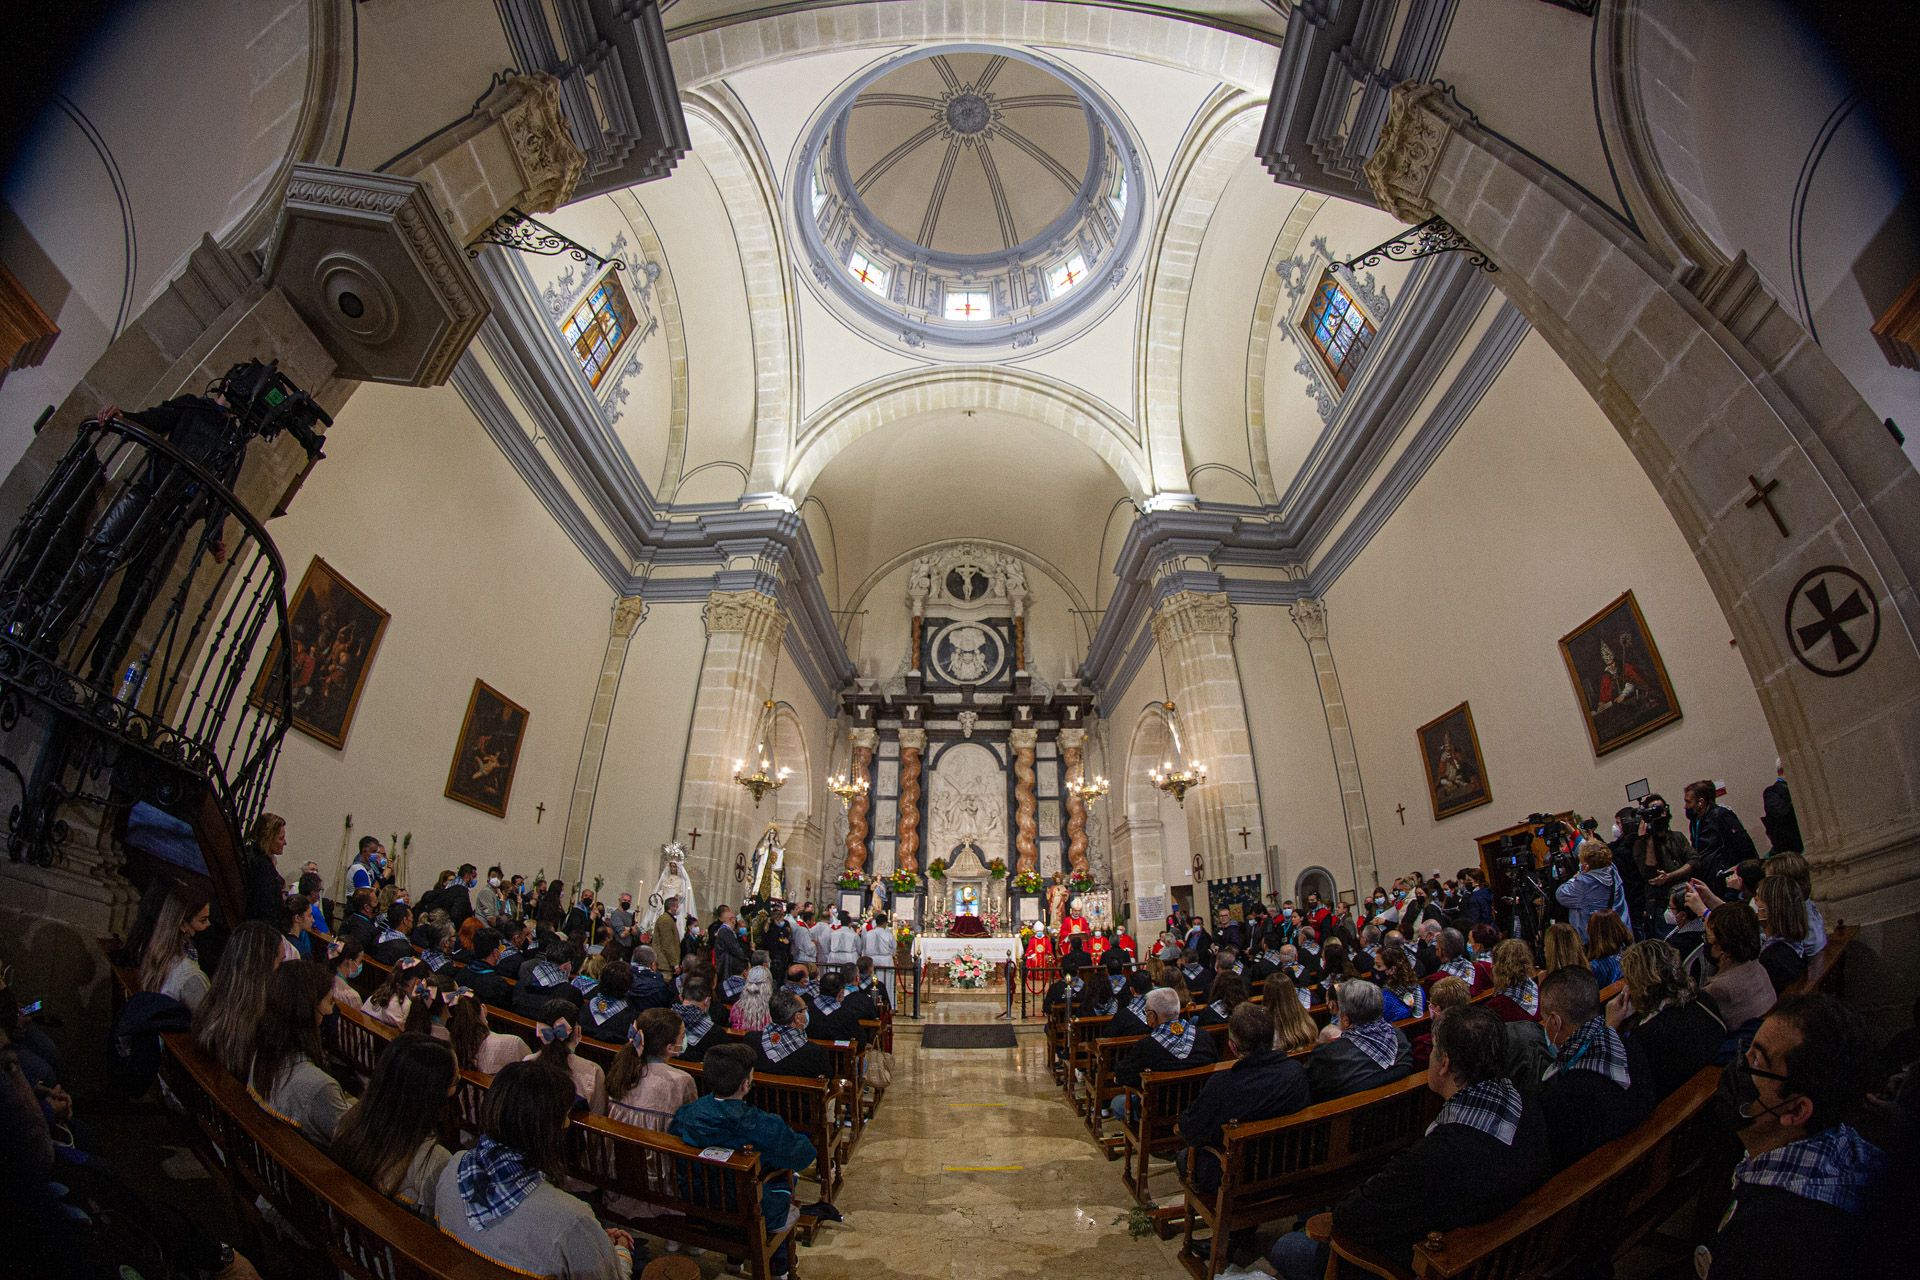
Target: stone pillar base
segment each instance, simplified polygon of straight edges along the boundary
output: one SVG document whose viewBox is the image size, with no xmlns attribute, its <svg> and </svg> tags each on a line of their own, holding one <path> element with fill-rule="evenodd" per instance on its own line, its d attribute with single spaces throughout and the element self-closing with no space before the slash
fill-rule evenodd
<svg viewBox="0 0 1920 1280">
<path fill-rule="evenodd" d="M 132 885 L 117 872 L 95 863 L 86 852 L 63 859 L 65 865 L 43 867 L 27 863 L 0 862 L 0 958 L 12 968 L 12 984 L 24 1002 L 43 999 L 46 1010 L 67 1024 L 61 1038 L 66 1044 L 101 1043 L 110 1022 L 111 995 L 108 968 L 99 944 L 109 934 L 127 935 L 137 911 L 138 896 Z"/>
</svg>

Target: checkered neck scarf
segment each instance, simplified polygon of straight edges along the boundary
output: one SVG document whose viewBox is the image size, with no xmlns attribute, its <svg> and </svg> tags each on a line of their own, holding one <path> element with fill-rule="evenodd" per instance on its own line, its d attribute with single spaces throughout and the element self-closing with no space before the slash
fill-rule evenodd
<svg viewBox="0 0 1920 1280">
<path fill-rule="evenodd" d="M 520 951 L 515 947 L 510 944 L 503 944 L 500 951 L 500 959 L 503 963 L 512 959 L 520 955 Z"/>
<path fill-rule="evenodd" d="M 1398 1056 L 1399 1042 L 1395 1030 L 1383 1017 L 1372 1021 L 1341 1029 L 1341 1039 L 1350 1041 L 1381 1069 L 1391 1068 Z"/>
<path fill-rule="evenodd" d="M 406 935 L 388 926 L 382 926 L 376 938 L 376 946 L 384 944 L 390 941 L 398 940 L 403 942 L 407 941 Z"/>
<path fill-rule="evenodd" d="M 1864 1209 L 1867 1192 L 1885 1168 L 1885 1157 L 1881 1150 L 1865 1140 L 1850 1126 L 1844 1124 L 1739 1162 L 1733 1174 L 1735 1183 L 1776 1187 L 1799 1197 L 1828 1204 L 1849 1213 L 1859 1213 Z"/>
<path fill-rule="evenodd" d="M 519 1152 L 483 1135 L 474 1149 L 460 1155 L 457 1170 L 457 1183 L 468 1223 L 475 1231 L 484 1231 L 513 1212 L 542 1180 L 544 1175 Z"/>
<path fill-rule="evenodd" d="M 1127 1008 L 1134 1017 L 1144 1022 L 1146 1007 L 1146 996 L 1143 994 L 1132 999 L 1128 1004 Z"/>
<path fill-rule="evenodd" d="M 1543 1082 L 1563 1071 L 1584 1070 L 1601 1074 L 1623 1089 L 1632 1085 L 1624 1043 L 1615 1031 L 1607 1025 L 1604 1016 L 1596 1016 L 1576 1030 L 1542 1074 Z"/>
<path fill-rule="evenodd" d="M 678 1003 L 673 1006 L 673 1010 L 681 1019 L 685 1027 L 686 1035 L 689 1044 L 696 1044 L 710 1032 L 713 1026 L 713 1021 L 708 1011 L 690 1003 Z"/>
<path fill-rule="evenodd" d="M 1183 965 L 1181 971 L 1190 982 L 1198 979 L 1205 970 L 1199 963 Z"/>
<path fill-rule="evenodd" d="M 727 999 L 731 1000 L 738 997 L 745 985 L 745 979 L 743 975 L 734 975 L 724 980 L 721 987 L 722 993 Z"/>
<path fill-rule="evenodd" d="M 823 995 L 816 994 L 813 998 L 814 1007 L 823 1016 L 830 1016 L 838 1011 L 842 1006 L 843 1002 L 839 999 L 830 1000 Z"/>
<path fill-rule="evenodd" d="M 1270 966 L 1277 968 L 1284 966 L 1282 953 L 1270 948 L 1262 952 L 1261 958 L 1263 962 Z"/>
<path fill-rule="evenodd" d="M 770 1024 L 761 1034 L 761 1050 L 770 1061 L 778 1063 L 798 1050 L 808 1042 L 805 1032 L 794 1028 Z"/>
<path fill-rule="evenodd" d="M 819 989 L 816 983 L 810 981 L 803 983 L 782 983 L 781 991 L 795 996 L 803 1001 L 817 999 L 819 995 Z"/>
<path fill-rule="evenodd" d="M 1476 979 L 1475 967 L 1471 959 L 1463 956 L 1445 962 L 1441 967 L 1441 971 L 1447 975 L 1472 984 Z"/>
<path fill-rule="evenodd" d="M 1198 1028 L 1196 1024 L 1179 1020 L 1164 1022 L 1150 1031 L 1152 1039 L 1177 1059 L 1185 1060 L 1193 1051 L 1197 1036 Z"/>
<path fill-rule="evenodd" d="M 1529 976 L 1517 984 L 1503 989 L 1500 993 L 1517 1005 L 1530 1015 L 1537 1015 L 1539 994 L 1537 981 Z"/>
<path fill-rule="evenodd" d="M 1126 989 L 1128 980 L 1127 975 L 1120 973 L 1113 973 L 1108 975 L 1111 988 L 1116 995 Z"/>
<path fill-rule="evenodd" d="M 583 995 L 588 994 L 598 987 L 598 982 L 596 978 L 583 974 L 572 978 L 570 985 Z"/>
<path fill-rule="evenodd" d="M 1426 1132 L 1429 1136 L 1442 1125 L 1461 1124 L 1486 1134 L 1504 1145 L 1512 1146 L 1522 1116 L 1523 1104 L 1519 1091 L 1511 1081 L 1501 1077 L 1472 1084 L 1454 1094 L 1443 1106 Z"/>
<path fill-rule="evenodd" d="M 436 973 L 447 967 L 451 962 L 450 958 L 438 951 L 427 951 L 422 954 L 422 958 L 429 969 Z"/>
<path fill-rule="evenodd" d="M 1070 996 L 1074 998 L 1078 997 L 1084 988 L 1084 983 L 1082 979 L 1076 976 L 1071 979 L 1069 986 Z"/>
<path fill-rule="evenodd" d="M 614 999 L 596 995 L 588 1003 L 588 1009 L 596 1023 L 603 1023 L 617 1016 L 628 1008 L 628 1002 L 624 999 Z"/>
<path fill-rule="evenodd" d="M 534 965 L 531 977 L 532 985 L 543 988 L 566 985 L 568 980 L 564 972 L 557 966 L 548 961 L 542 960 Z"/>
</svg>

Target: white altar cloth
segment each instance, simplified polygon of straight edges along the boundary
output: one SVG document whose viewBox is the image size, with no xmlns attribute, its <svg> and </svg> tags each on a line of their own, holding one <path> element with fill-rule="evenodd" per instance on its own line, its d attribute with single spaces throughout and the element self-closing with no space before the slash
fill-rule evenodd
<svg viewBox="0 0 1920 1280">
<path fill-rule="evenodd" d="M 916 961 L 923 964 L 947 963 L 969 948 L 983 960 L 990 964 L 1001 961 L 1016 962 L 1021 954 L 1020 940 L 1016 937 L 997 937 L 963 938 L 929 937 L 923 935 L 915 938 L 912 954 Z"/>
</svg>

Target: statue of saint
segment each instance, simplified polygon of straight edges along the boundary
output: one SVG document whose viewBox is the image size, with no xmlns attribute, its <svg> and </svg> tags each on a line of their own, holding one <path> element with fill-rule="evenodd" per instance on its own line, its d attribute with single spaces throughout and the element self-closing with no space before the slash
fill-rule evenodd
<svg viewBox="0 0 1920 1280">
<path fill-rule="evenodd" d="M 1069 891 L 1064 883 L 1062 874 L 1056 870 L 1047 891 L 1047 911 L 1049 924 L 1054 931 L 1058 931 L 1062 928 L 1066 913 Z"/>
</svg>

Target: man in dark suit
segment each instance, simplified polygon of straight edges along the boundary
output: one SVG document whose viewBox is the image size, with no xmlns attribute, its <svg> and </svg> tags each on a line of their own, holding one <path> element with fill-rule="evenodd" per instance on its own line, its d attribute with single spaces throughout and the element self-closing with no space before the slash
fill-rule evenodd
<svg viewBox="0 0 1920 1280">
<path fill-rule="evenodd" d="M 513 987 L 498 968 L 502 943 L 498 931 L 488 926 L 475 931 L 473 943 L 474 959 L 456 973 L 456 980 L 462 986 L 472 989 L 482 1002 L 490 1006 L 510 1010 L 513 1004 Z"/>
<path fill-rule="evenodd" d="M 1543 1183 L 1550 1173 L 1545 1122 L 1537 1106 L 1527 1105 L 1518 1089 L 1504 1076 L 1505 1044 L 1498 1016 L 1478 1006 L 1466 1006 L 1435 1020 L 1428 1086 L 1446 1100 L 1427 1134 L 1388 1160 L 1383 1168 L 1334 1207 L 1333 1228 L 1340 1237 L 1379 1252 L 1401 1267 L 1411 1269 L 1413 1244 L 1430 1234 L 1491 1219 Z M 1283 1280 L 1318 1280 L 1325 1273 L 1328 1250 L 1297 1231 L 1279 1237 L 1267 1257 Z"/>
<path fill-rule="evenodd" d="M 1172 1071 L 1211 1064 L 1217 1060 L 1217 1049 L 1213 1037 L 1201 1031 L 1196 1022 L 1183 1021 L 1178 994 L 1170 988 L 1155 988 L 1146 997 L 1145 1018 L 1149 1034 L 1125 1053 L 1115 1067 L 1115 1080 L 1118 1085 L 1137 1088 L 1144 1072 Z M 1123 1094 L 1113 1098 L 1111 1113 L 1125 1124 L 1128 1098 Z"/>
<path fill-rule="evenodd" d="M 762 934 L 761 946 L 768 954 L 772 973 L 783 973 L 793 961 L 793 926 L 786 916 L 786 904 L 775 900 L 770 906 L 770 919 Z"/>
<path fill-rule="evenodd" d="M 1322 1033 L 1323 1039 L 1308 1057 L 1307 1078 L 1315 1104 L 1386 1085 L 1411 1075 L 1413 1068 L 1412 1047 L 1403 1031 L 1385 1020 L 1380 987 L 1362 979 L 1349 979 L 1338 986 L 1338 1025 Z"/>
<path fill-rule="evenodd" d="M 807 1006 L 795 996 L 785 992 L 775 992 L 769 1004 L 770 1025 L 751 1039 L 758 1057 L 757 1071 L 769 1074 L 827 1079 L 832 1072 L 832 1061 L 827 1049 L 809 1039 L 809 1015 Z"/>
<path fill-rule="evenodd" d="M 1209 998 L 1209 992 L 1213 975 L 1213 969 L 1211 963 L 1202 959 L 1197 952 L 1183 951 L 1180 968 L 1187 984 L 1189 994 L 1196 1003 L 1205 1003 Z"/>
<path fill-rule="evenodd" d="M 1245 951 L 1246 935 L 1245 927 L 1233 918 L 1231 910 L 1223 907 L 1216 912 L 1216 927 L 1214 931 L 1214 946 L 1232 946 L 1240 951 Z"/>
<path fill-rule="evenodd" d="M 473 892 L 477 884 L 478 874 L 475 866 L 469 863 L 461 865 L 454 880 L 442 890 L 440 907 L 447 911 L 450 921 L 456 932 L 464 922 L 474 914 L 472 903 Z"/>
<path fill-rule="evenodd" d="M 350 938 L 360 943 L 363 954 L 371 952 L 377 940 L 378 926 L 375 920 L 375 895 L 371 889 L 360 889 L 353 892 L 348 899 L 348 913 L 341 923 L 338 933 L 341 937 Z"/>
<path fill-rule="evenodd" d="M 1228 1039 L 1236 1057 L 1231 1069 L 1214 1073 L 1179 1118 L 1179 1131 L 1187 1147 L 1180 1155 L 1181 1168 L 1189 1173 L 1196 1189 L 1209 1197 L 1218 1189 L 1221 1171 L 1218 1160 L 1203 1150 L 1219 1145 L 1224 1126 L 1288 1115 L 1311 1104 L 1305 1069 L 1290 1056 L 1273 1050 L 1274 1021 L 1266 1010 L 1249 1002 L 1237 1006 L 1228 1020 Z"/>
<path fill-rule="evenodd" d="M 592 927 L 597 915 L 592 889 L 585 889 L 565 916 L 561 930 L 570 937 L 592 944 Z"/>
<path fill-rule="evenodd" d="M 1147 1034 L 1150 1029 L 1145 1019 L 1145 998 L 1153 989 L 1152 977 L 1145 970 L 1136 970 L 1128 976 L 1125 997 L 1118 1005 L 1106 1032 L 1106 1038 L 1134 1037 Z"/>
<path fill-rule="evenodd" d="M 869 1033 L 859 1025 L 860 1008 L 844 999 L 846 982 L 845 976 L 837 969 L 830 969 L 822 974 L 818 982 L 818 993 L 810 1002 L 809 1038 L 817 1040 L 854 1042 L 865 1045 Z"/>
<path fill-rule="evenodd" d="M 652 1008 L 670 1008 L 674 1003 L 674 995 L 666 980 L 657 970 L 657 958 L 652 948 L 643 944 L 634 948 L 628 962 L 633 975 L 628 997 L 637 1014 Z"/>
<path fill-rule="evenodd" d="M 717 911 L 711 937 L 717 976 L 721 982 L 746 973 L 749 959 L 747 949 L 738 932 L 735 913 L 730 905 L 722 904 Z"/>
<path fill-rule="evenodd" d="M 1770 842 L 1770 854 L 1805 851 L 1796 812 L 1784 773 L 1784 763 L 1776 761 L 1776 780 L 1763 790 L 1763 811 L 1762 824 Z"/>
<path fill-rule="evenodd" d="M 400 959 L 415 952 L 408 936 L 413 924 L 412 911 L 406 903 L 397 901 L 388 909 L 384 926 L 376 931 L 375 945 L 366 952 L 373 959 L 390 967 Z"/>
<path fill-rule="evenodd" d="M 1539 1105 L 1547 1125 L 1554 1168 L 1563 1168 L 1602 1145 L 1626 1134 L 1650 1113 L 1655 1102 L 1649 1069 L 1639 1037 L 1624 1041 L 1607 1023 L 1598 997 L 1598 982 L 1591 969 L 1569 966 L 1554 971 L 1539 983 L 1540 1024 L 1556 1054 L 1544 1071 L 1538 1091 Z"/>
</svg>

